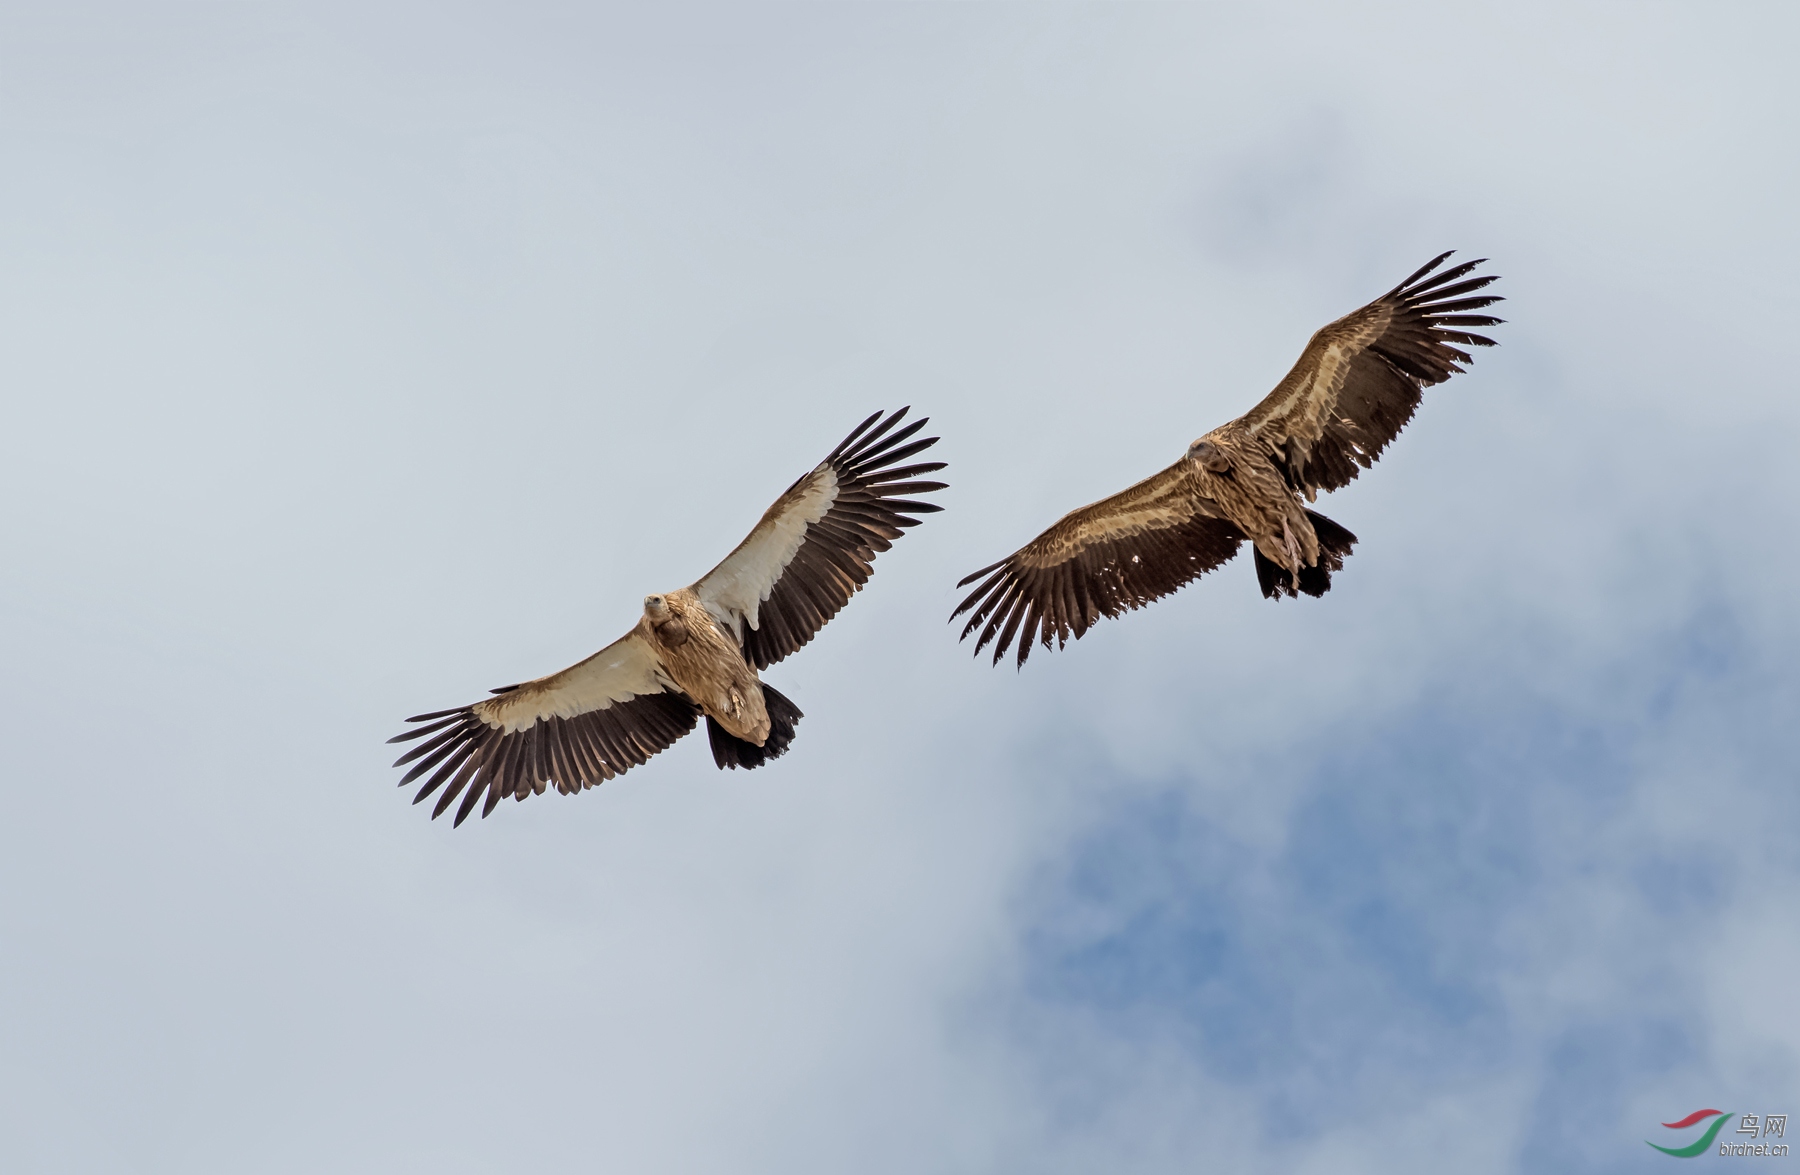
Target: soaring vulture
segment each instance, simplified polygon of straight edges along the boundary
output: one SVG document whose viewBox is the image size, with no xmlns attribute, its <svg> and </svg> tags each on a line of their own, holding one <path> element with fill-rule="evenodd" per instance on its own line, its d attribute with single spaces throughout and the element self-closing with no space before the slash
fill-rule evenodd
<svg viewBox="0 0 1800 1175">
<path fill-rule="evenodd" d="M 804 647 L 869 579 L 873 557 L 938 506 L 903 496 L 941 490 L 945 483 L 915 479 L 946 467 L 944 463 L 902 464 L 939 438 L 912 439 L 926 419 L 895 430 L 907 408 L 884 417 L 877 411 L 775 501 L 746 539 L 719 564 L 691 586 L 645 597 L 643 615 L 627 634 L 579 664 L 547 677 L 493 690 L 491 699 L 407 719 L 417 726 L 389 742 L 426 738 L 394 764 L 414 763 L 401 787 L 431 772 L 413 802 L 442 790 L 433 812 L 434 820 L 462 795 L 454 823 L 460 826 L 484 795 L 483 818 L 505 797 L 521 800 L 552 786 L 566 795 L 593 786 L 640 764 L 692 730 L 704 714 L 715 763 L 722 768 L 756 768 L 786 752 L 803 712 L 756 674 Z"/>
<path fill-rule="evenodd" d="M 961 637 L 980 629 L 976 653 L 993 641 L 995 665 L 1017 639 L 1017 664 L 1025 663 L 1035 637 L 1048 649 L 1084 635 L 1100 616 L 1114 617 L 1163 597 L 1231 558 L 1248 538 L 1263 596 L 1323 595 L 1357 539 L 1349 531 L 1301 504 L 1351 481 L 1377 458 L 1412 417 L 1424 389 L 1464 370 L 1471 356 L 1457 346 L 1493 346 L 1493 340 L 1467 330 L 1503 321 L 1477 311 L 1503 299 L 1475 293 L 1496 279 L 1493 275 L 1466 277 L 1484 258 L 1437 272 L 1449 252 L 1435 258 L 1382 297 L 1319 330 L 1287 376 L 1250 412 L 1196 439 L 1173 466 L 1113 496 L 1072 512 L 1008 558 L 967 576 L 957 587 L 980 581 L 951 617 L 971 613 Z"/>
</svg>

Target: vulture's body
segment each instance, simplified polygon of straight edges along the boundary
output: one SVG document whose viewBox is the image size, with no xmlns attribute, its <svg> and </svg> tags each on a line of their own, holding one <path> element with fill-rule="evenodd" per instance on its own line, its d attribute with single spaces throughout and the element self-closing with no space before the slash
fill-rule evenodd
<svg viewBox="0 0 1800 1175">
<path fill-rule="evenodd" d="M 952 617 L 972 613 L 961 635 L 980 631 L 976 651 L 993 642 L 995 664 L 1016 640 L 1018 664 L 1023 665 L 1035 640 L 1048 649 L 1082 637 L 1097 620 L 1144 606 L 1231 559 L 1247 539 L 1251 544 L 1260 587 L 1267 598 L 1324 594 L 1357 539 L 1348 530 L 1306 507 L 1320 492 L 1340 488 L 1368 468 L 1409 421 L 1425 388 L 1461 371 L 1471 356 L 1457 345 L 1492 346 L 1492 340 L 1464 328 L 1496 325 L 1502 320 L 1475 312 L 1501 299 L 1477 294 L 1494 276 L 1466 277 L 1481 261 L 1465 263 L 1433 275 L 1448 253 L 1433 260 L 1381 298 L 1318 331 L 1288 376 L 1250 412 L 1196 439 L 1177 463 L 1118 494 L 1072 512 L 1008 558 L 968 576 L 958 586 L 979 582 Z"/>
<path fill-rule="evenodd" d="M 692 590 L 684 589 L 647 599 L 645 615 L 639 623 L 671 680 L 731 737 L 763 747 L 772 729 L 755 668 L 746 661 L 736 637 L 722 629 Z"/>
<path fill-rule="evenodd" d="M 557 674 L 493 691 L 496 696 L 468 706 L 414 717 L 416 728 L 390 741 L 426 740 L 395 763 L 414 763 L 402 786 L 430 772 L 414 802 L 443 789 L 432 816 L 440 815 L 461 795 L 456 824 L 461 824 L 485 794 L 484 817 L 507 796 L 520 800 L 553 787 L 564 794 L 588 788 L 643 762 L 693 729 L 704 716 L 715 761 L 720 768 L 755 768 L 787 751 L 802 711 L 757 675 L 806 644 L 870 577 L 872 559 L 935 506 L 902 496 L 945 488 L 941 482 L 912 480 L 945 467 L 942 463 L 899 464 L 937 441 L 935 437 L 909 441 L 926 420 L 895 430 L 905 408 L 884 418 L 875 413 L 776 501 L 749 536 L 721 563 L 689 587 L 646 597 L 642 616 L 627 634 L 591 657 Z"/>
</svg>

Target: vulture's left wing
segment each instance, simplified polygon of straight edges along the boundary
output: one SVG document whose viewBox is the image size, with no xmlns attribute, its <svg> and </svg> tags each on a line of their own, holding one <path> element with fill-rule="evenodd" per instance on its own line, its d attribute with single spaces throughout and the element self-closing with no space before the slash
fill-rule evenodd
<svg viewBox="0 0 1800 1175">
<path fill-rule="evenodd" d="M 415 797 L 416 804 L 441 787 L 445 788 L 432 814 L 435 820 L 463 793 L 454 824 L 461 825 L 485 791 L 484 818 L 504 798 L 541 794 L 550 785 L 565 794 L 591 787 L 646 761 L 693 729 L 702 711 L 669 678 L 652 643 L 634 630 L 580 663 L 550 676 L 493 691 L 495 697 L 464 707 L 416 716 L 407 721 L 420 725 L 389 742 L 431 737 L 396 761 L 395 767 L 416 761 L 400 786 L 434 771 Z"/>
<path fill-rule="evenodd" d="M 962 640 L 980 627 L 976 654 L 992 640 L 996 665 L 1017 636 L 1017 665 L 1025 663 L 1035 638 L 1047 649 L 1081 637 L 1101 616 L 1117 617 L 1170 593 L 1234 556 L 1245 536 L 1202 493 L 1190 461 L 1183 459 L 1161 472 L 1103 500 L 1069 513 L 1012 556 L 964 578 L 957 587 L 980 581 L 951 617 L 973 612 L 962 632 Z"/>
<path fill-rule="evenodd" d="M 1317 331 L 1289 375 L 1240 421 L 1248 433 L 1262 441 L 1291 486 L 1312 500 L 1317 491 L 1342 487 L 1371 465 L 1415 413 L 1423 387 L 1443 382 L 1470 362 L 1470 354 L 1457 346 L 1493 346 L 1493 340 L 1464 329 L 1497 325 L 1503 320 L 1475 312 L 1503 299 L 1475 293 L 1496 279 L 1494 274 L 1464 279 L 1482 260 L 1467 262 L 1429 277 L 1451 253 L 1444 253 L 1427 264 L 1386 295 Z"/>
<path fill-rule="evenodd" d="M 898 464 L 936 443 L 936 437 L 907 441 L 928 422 L 924 418 L 893 432 L 907 408 L 884 417 L 877 411 L 839 444 L 817 467 L 794 483 L 768 510 L 748 538 L 692 587 L 710 613 L 739 638 L 746 659 L 762 670 L 802 648 L 872 575 L 871 560 L 920 519 L 909 515 L 938 511 L 942 507 L 902 497 L 944 489 L 944 482 L 909 480 L 945 468 L 945 463 Z"/>
</svg>

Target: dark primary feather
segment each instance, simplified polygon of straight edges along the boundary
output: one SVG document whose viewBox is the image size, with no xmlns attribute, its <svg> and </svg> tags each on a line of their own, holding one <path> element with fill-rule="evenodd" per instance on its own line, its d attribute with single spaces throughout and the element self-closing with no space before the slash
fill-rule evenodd
<svg viewBox="0 0 1800 1175">
<path fill-rule="evenodd" d="M 922 521 L 913 515 L 940 511 L 942 507 L 905 496 L 940 491 L 946 483 L 916 478 L 946 468 L 945 463 L 900 464 L 938 442 L 938 437 L 910 440 L 929 420 L 925 417 L 894 431 L 908 410 L 904 407 L 882 419 L 878 411 L 843 440 L 826 459 L 838 479 L 838 494 L 828 512 L 808 529 L 803 542 L 758 610 L 757 628 L 744 627 L 743 655 L 760 670 L 765 669 L 805 646 L 870 578 L 872 561 L 908 528 Z M 806 480 L 803 476 L 787 493 L 792 494 Z"/>
<path fill-rule="evenodd" d="M 402 742 L 435 732 L 435 736 L 401 756 L 395 767 L 418 760 L 400 782 L 401 787 L 432 771 L 414 798 L 414 804 L 443 789 L 432 814 L 434 819 L 463 795 L 454 823 L 460 826 L 486 794 L 483 817 L 507 796 L 520 800 L 553 787 L 565 794 L 594 786 L 646 761 L 693 729 L 702 711 L 683 694 L 664 692 L 643 695 L 571 718 L 549 717 L 520 732 L 505 733 L 487 724 L 469 708 L 424 715 L 410 721 L 451 718 L 421 731 L 409 731 L 388 741 Z"/>
</svg>

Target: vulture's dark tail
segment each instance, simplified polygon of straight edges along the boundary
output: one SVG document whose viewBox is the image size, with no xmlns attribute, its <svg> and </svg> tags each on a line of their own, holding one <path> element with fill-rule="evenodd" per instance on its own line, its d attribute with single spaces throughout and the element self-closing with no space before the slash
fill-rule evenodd
<svg viewBox="0 0 1800 1175">
<path fill-rule="evenodd" d="M 770 724 L 770 732 L 763 745 L 759 746 L 731 735 L 709 715 L 706 720 L 709 740 L 716 764 L 720 769 L 735 768 L 754 769 L 785 753 L 794 737 L 797 722 L 804 715 L 790 700 L 765 682 L 761 686 Z"/>
<path fill-rule="evenodd" d="M 1341 570 L 1344 558 L 1348 556 L 1357 540 L 1354 534 L 1320 514 L 1307 509 L 1307 515 L 1319 540 L 1320 554 L 1318 563 L 1301 571 L 1298 591 L 1318 598 L 1330 589 L 1331 572 Z M 1296 595 L 1292 573 L 1270 561 L 1253 548 L 1255 565 L 1262 592 L 1266 598 L 1275 599 Z"/>
</svg>

